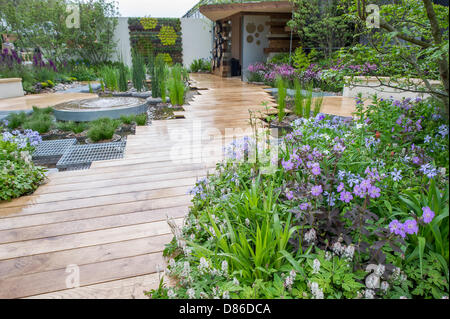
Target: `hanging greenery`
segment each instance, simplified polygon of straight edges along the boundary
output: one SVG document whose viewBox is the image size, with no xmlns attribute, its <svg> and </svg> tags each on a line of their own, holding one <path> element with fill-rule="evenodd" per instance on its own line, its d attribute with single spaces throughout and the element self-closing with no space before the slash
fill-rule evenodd
<svg viewBox="0 0 450 319">
<path fill-rule="evenodd" d="M 144 17 L 145 18 L 141 18 L 140 22 L 144 28 L 144 30 L 151 30 L 155 28 L 156 28 L 157 24 L 158 24 L 158 20 L 156 18 Z"/>
</svg>

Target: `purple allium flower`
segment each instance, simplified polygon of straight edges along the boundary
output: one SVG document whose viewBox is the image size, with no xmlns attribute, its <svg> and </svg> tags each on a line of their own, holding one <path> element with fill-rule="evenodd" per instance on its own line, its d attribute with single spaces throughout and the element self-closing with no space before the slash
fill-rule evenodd
<svg viewBox="0 0 450 319">
<path fill-rule="evenodd" d="M 353 201 L 353 197 L 351 193 L 346 191 L 345 191 L 343 192 L 342 192 L 340 196 L 340 200 L 346 203 L 349 203 L 352 199 Z"/>
<path fill-rule="evenodd" d="M 305 211 L 307 210 L 312 206 L 308 203 L 303 203 L 301 204 L 300 205 L 300 210 Z"/>
<path fill-rule="evenodd" d="M 312 195 L 315 196 L 320 196 L 323 192 L 323 190 L 322 185 L 318 185 L 320 186 L 316 186 L 312 187 L 311 192 Z"/>
<path fill-rule="evenodd" d="M 423 219 L 424 223 L 428 224 L 431 223 L 435 216 L 435 213 L 429 208 L 431 207 L 424 207 L 422 208 L 423 212 Z"/>
<path fill-rule="evenodd" d="M 287 171 L 290 171 L 294 169 L 294 165 L 291 160 L 287 161 L 282 160 L 282 164 L 283 168 Z"/>
<path fill-rule="evenodd" d="M 418 226 L 416 220 L 409 220 L 404 223 L 404 229 L 406 233 L 411 235 L 413 234 L 417 234 L 418 232 Z"/>
<path fill-rule="evenodd" d="M 381 191 L 381 189 L 375 186 L 373 186 L 368 189 L 368 193 L 371 198 L 378 198 L 382 195 L 380 195 Z"/>
<path fill-rule="evenodd" d="M 345 189 L 345 187 L 344 183 L 340 183 L 339 187 L 338 185 L 337 191 L 340 193 L 341 192 Z"/>
</svg>

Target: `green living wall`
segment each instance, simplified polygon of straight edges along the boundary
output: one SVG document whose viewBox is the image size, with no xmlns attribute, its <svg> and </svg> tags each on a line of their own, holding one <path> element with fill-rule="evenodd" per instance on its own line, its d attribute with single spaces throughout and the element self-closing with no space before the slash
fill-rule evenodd
<svg viewBox="0 0 450 319">
<path fill-rule="evenodd" d="M 162 54 L 168 64 L 177 63 L 182 63 L 182 44 L 181 23 L 180 19 L 174 18 L 153 18 L 146 17 L 142 18 L 132 18 L 128 19 L 131 47 L 137 50 L 140 54 L 144 56 L 148 63 L 148 58 L 152 52 L 156 55 Z"/>
</svg>

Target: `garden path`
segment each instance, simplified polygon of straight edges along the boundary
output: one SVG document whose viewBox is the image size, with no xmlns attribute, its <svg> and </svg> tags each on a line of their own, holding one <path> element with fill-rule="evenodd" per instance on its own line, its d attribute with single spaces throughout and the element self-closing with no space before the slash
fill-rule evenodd
<svg viewBox="0 0 450 319">
<path fill-rule="evenodd" d="M 220 78 L 210 75 L 192 75 L 195 86 L 204 88 L 184 110 L 185 119 L 156 121 L 150 127 L 138 127 L 135 136 L 129 136 L 125 156 L 119 160 L 95 162 L 89 170 L 56 173 L 50 174 L 48 182 L 31 195 L 9 202 L 0 204 L 0 298 L 145 298 L 143 292 L 157 287 L 159 283 L 158 269 L 163 269 L 165 262 L 162 255 L 163 248 L 173 237 L 165 216 L 173 218 L 180 225 L 188 209 L 192 196 L 187 194 L 197 180 L 212 172 L 222 154 L 212 153 L 213 147 L 217 150 L 232 141 L 229 137 L 251 135 L 248 109 L 264 110 L 260 102 L 265 101 L 274 106 L 272 98 L 260 87 L 246 84 L 237 79 Z M 350 113 L 354 106 L 354 101 L 335 98 L 325 103 L 324 110 L 328 107 L 336 113 Z M 78 282 L 80 287 L 68 289 Z"/>
</svg>

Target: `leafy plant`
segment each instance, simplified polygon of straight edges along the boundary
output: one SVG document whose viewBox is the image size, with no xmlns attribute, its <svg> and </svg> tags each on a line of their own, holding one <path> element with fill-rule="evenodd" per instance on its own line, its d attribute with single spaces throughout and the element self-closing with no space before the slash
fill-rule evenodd
<svg viewBox="0 0 450 319">
<path fill-rule="evenodd" d="M 284 81 L 280 76 L 277 80 L 278 98 L 277 97 L 278 103 L 278 121 L 280 124 L 283 120 L 285 116 L 286 100 L 287 94 L 287 90 L 286 85 Z"/>
<path fill-rule="evenodd" d="M 91 122 L 87 135 L 92 141 L 96 142 L 104 140 L 111 140 L 116 130 L 120 124 L 120 120 L 113 120 L 109 118 L 102 118 Z"/>
<path fill-rule="evenodd" d="M 147 123 L 147 115 L 145 114 L 140 114 L 135 117 L 136 124 L 139 126 L 145 126 Z"/>
<path fill-rule="evenodd" d="M 171 68 L 170 72 L 170 76 L 168 80 L 168 85 L 169 97 L 173 105 L 183 105 L 186 91 L 186 87 L 183 78 L 182 69 L 181 65 L 178 64 Z"/>
</svg>

